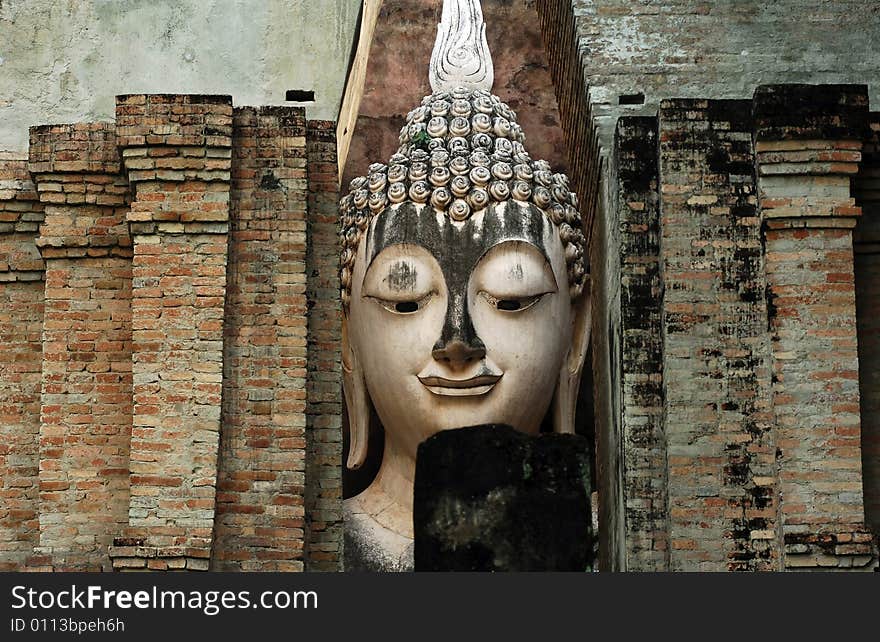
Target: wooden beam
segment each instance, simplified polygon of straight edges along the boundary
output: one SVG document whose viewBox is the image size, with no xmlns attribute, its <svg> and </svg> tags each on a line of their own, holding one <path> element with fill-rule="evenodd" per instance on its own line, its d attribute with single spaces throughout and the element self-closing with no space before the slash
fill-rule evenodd
<svg viewBox="0 0 880 642">
<path fill-rule="evenodd" d="M 337 141 L 339 180 L 341 185 L 344 168 L 355 128 L 363 92 L 371 44 L 375 28 L 383 0 L 363 0 L 361 20 L 355 55 L 349 73 L 337 123 Z"/>
</svg>

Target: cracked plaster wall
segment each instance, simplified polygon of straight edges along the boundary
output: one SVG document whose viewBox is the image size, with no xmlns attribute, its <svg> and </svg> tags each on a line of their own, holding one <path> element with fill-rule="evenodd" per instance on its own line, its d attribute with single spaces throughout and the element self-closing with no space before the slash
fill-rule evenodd
<svg viewBox="0 0 880 642">
<path fill-rule="evenodd" d="M 236 105 L 296 104 L 285 102 L 285 92 L 290 89 L 315 90 L 315 102 L 306 104 L 309 118 L 335 120 L 342 96 L 361 0 L 55 0 L 0 0 L 0 150 L 25 152 L 29 125 L 113 119 L 117 93 L 206 93 L 231 94 Z"/>
</svg>

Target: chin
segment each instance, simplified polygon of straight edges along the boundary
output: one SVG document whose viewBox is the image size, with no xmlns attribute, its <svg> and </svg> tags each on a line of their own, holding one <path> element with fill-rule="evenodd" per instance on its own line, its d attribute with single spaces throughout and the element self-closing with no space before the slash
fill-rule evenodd
<svg viewBox="0 0 880 642">
<path fill-rule="evenodd" d="M 537 434 L 540 429 L 540 419 L 536 421 L 525 423 L 522 421 L 522 417 L 512 417 L 500 414 L 490 414 L 474 412 L 465 412 L 463 413 L 456 413 L 451 416 L 447 415 L 446 420 L 442 426 L 436 428 L 431 434 L 444 430 L 450 430 L 460 428 L 483 425 L 495 424 L 512 426 L 515 430 L 528 434 Z"/>
</svg>

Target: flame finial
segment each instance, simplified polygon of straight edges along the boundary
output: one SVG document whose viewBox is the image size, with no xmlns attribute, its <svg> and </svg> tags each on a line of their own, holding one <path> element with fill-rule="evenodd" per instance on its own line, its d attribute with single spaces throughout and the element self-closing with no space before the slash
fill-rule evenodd
<svg viewBox="0 0 880 642">
<path fill-rule="evenodd" d="M 479 0 L 444 0 L 441 19 L 430 64 L 429 77 L 431 87 L 434 93 L 449 91 L 461 87 L 466 89 L 491 91 L 494 80 L 493 65 L 485 34 L 485 25 Z"/>
</svg>

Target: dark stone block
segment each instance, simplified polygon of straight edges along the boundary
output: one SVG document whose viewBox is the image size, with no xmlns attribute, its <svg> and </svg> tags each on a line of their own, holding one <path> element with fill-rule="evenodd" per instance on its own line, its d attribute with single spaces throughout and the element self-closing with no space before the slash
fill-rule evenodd
<svg viewBox="0 0 880 642">
<path fill-rule="evenodd" d="M 751 111 L 750 101 L 738 99 L 718 99 L 708 101 L 707 110 L 707 116 L 710 123 L 725 122 L 729 123 L 729 130 L 740 132 L 741 131 L 751 131 L 753 127 L 753 117 Z"/>
<path fill-rule="evenodd" d="M 646 116 L 626 116 L 618 119 L 615 140 L 618 163 L 618 177 L 623 191 L 630 192 L 641 192 L 656 191 L 658 175 L 658 149 L 657 118 Z"/>
<path fill-rule="evenodd" d="M 758 87 L 754 95 L 753 106 L 757 140 L 862 140 L 866 133 L 869 103 L 867 85 L 821 85 L 787 84 L 783 85 L 767 85 Z"/>
<path fill-rule="evenodd" d="M 224 94 L 175 94 L 161 93 L 159 94 L 121 94 L 116 96 L 117 102 L 125 101 L 125 100 L 142 95 L 146 96 L 147 100 L 152 103 L 166 102 L 171 103 L 196 104 L 211 104 L 232 105 L 232 96 Z"/>
<path fill-rule="evenodd" d="M 583 436 L 548 434 L 535 437 L 526 435 L 504 425 L 484 425 L 440 432 L 422 443 L 418 448 L 414 495 L 414 562 L 416 571 L 584 571 L 590 569 L 592 545 L 591 518 L 589 495 L 589 442 Z"/>
</svg>

